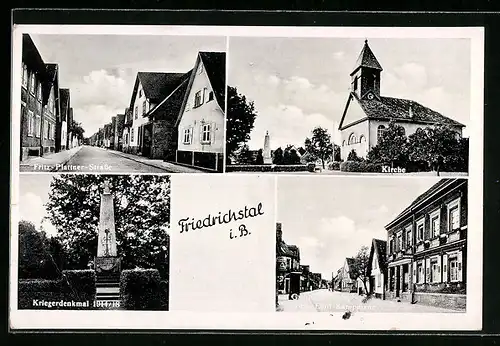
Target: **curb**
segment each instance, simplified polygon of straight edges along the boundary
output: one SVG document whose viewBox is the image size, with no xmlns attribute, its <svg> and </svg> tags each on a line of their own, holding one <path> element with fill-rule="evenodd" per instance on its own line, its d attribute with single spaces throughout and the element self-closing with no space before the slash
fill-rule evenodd
<svg viewBox="0 0 500 346">
<path fill-rule="evenodd" d="M 70 156 L 64 161 L 58 164 L 63 165 L 70 161 L 83 147 L 84 146 L 80 146 L 78 150 L 77 150 Z M 54 168 L 49 171 L 53 172 L 57 172 L 59 170 L 54 167 Z"/>
</svg>

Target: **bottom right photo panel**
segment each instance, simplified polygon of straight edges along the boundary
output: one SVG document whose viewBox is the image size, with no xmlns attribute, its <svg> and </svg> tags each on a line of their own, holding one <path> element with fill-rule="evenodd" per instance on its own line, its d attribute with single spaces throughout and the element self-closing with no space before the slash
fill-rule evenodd
<svg viewBox="0 0 500 346">
<path fill-rule="evenodd" d="M 276 310 L 280 312 L 342 312 L 349 314 L 356 312 L 385 312 L 466 313 L 467 271 L 468 179 L 412 178 L 389 177 L 385 178 L 347 177 L 308 179 L 301 177 L 278 177 L 277 190 L 276 256 Z"/>
</svg>

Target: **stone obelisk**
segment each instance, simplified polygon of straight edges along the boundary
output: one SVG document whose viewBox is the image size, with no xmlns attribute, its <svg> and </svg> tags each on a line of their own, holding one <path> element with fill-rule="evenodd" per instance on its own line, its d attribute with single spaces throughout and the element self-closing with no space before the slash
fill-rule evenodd
<svg viewBox="0 0 500 346">
<path fill-rule="evenodd" d="M 120 307 L 120 259 L 117 253 L 117 249 L 114 214 L 114 205 L 113 196 L 110 191 L 109 181 L 103 182 L 103 193 L 101 194 L 100 213 L 98 233 L 98 242 L 97 255 L 95 259 L 96 281 L 96 306 L 100 308 L 114 309 Z"/>
<path fill-rule="evenodd" d="M 272 164 L 272 160 L 270 144 L 270 137 L 268 131 L 266 131 L 265 139 L 264 139 L 263 158 L 264 164 Z"/>
</svg>

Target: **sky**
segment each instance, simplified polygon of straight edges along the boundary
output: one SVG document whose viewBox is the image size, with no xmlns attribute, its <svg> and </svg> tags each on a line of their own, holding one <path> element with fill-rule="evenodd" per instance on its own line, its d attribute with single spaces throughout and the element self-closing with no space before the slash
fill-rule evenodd
<svg viewBox="0 0 500 346">
<path fill-rule="evenodd" d="M 253 102 L 258 113 L 249 143 L 251 149 L 263 148 L 265 132 L 269 131 L 272 149 L 289 144 L 301 146 L 314 127 L 321 126 L 329 130 L 335 143 L 340 144 L 337 128 L 347 101 L 350 84 L 350 76 L 365 39 L 329 38 L 266 38 L 232 37 L 229 41 L 228 83 Z M 383 69 L 381 76 L 381 95 L 411 99 L 462 123 L 468 126 L 470 109 L 470 39 L 371 39 L 367 37 L 369 45 Z M 463 136 L 468 136 L 466 127 Z"/>
<path fill-rule="evenodd" d="M 70 88 L 70 96 L 75 120 L 81 123 L 87 137 L 94 133 L 105 124 L 110 122 L 112 117 L 124 113 L 125 109 L 129 105 L 137 72 L 186 72 L 193 68 L 198 51 L 226 51 L 226 37 L 170 36 L 80 35 L 32 35 L 31 36 L 45 63 L 58 63 L 60 71 L 59 78 L 60 88 Z"/>
<path fill-rule="evenodd" d="M 300 263 L 310 265 L 311 272 L 320 272 L 323 278 L 331 280 L 332 274 L 342 267 L 346 257 L 354 257 L 362 246 L 371 247 L 372 238 L 387 240 L 387 234 L 384 227 L 390 222 L 419 196 L 440 179 L 432 177 L 422 178 L 379 177 L 375 179 L 363 177 L 338 177 L 334 179 L 326 178 L 311 179 L 306 177 L 291 177 L 283 176 L 278 179 L 277 214 L 277 221 L 282 223 L 283 240 L 288 244 L 298 246 L 300 250 Z"/>
<path fill-rule="evenodd" d="M 44 205 L 49 200 L 50 182 L 52 181 L 53 175 L 49 174 L 24 174 L 20 176 L 19 183 L 19 220 L 31 221 L 38 230 L 41 226 L 46 233 L 51 236 L 57 235 L 57 229 L 51 224 L 49 220 L 42 220 L 48 215 Z"/>
</svg>

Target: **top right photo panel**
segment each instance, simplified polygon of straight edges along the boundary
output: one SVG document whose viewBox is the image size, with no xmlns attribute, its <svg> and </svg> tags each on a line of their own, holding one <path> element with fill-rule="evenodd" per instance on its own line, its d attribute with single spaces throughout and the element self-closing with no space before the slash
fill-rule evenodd
<svg viewBox="0 0 500 346">
<path fill-rule="evenodd" d="M 469 140 L 471 113 L 471 38 L 415 38 L 261 37 L 231 37 L 229 43 L 226 142 L 226 173 L 243 172 L 318 175 L 388 175 L 445 176 L 467 176 L 469 172 Z"/>
</svg>

